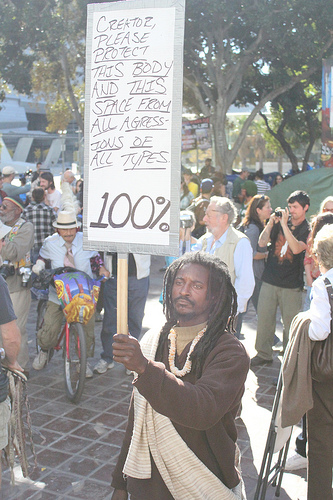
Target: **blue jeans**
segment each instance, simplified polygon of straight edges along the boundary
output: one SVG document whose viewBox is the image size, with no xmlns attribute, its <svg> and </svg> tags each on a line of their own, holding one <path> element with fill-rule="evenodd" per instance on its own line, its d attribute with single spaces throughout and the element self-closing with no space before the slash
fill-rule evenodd
<svg viewBox="0 0 333 500">
<path fill-rule="evenodd" d="M 100 357 L 109 363 L 113 360 L 113 335 L 117 333 L 117 277 L 112 277 L 104 283 L 104 315 L 101 336 L 103 351 Z M 129 332 L 133 337 L 138 338 L 141 332 L 144 310 L 149 288 L 149 276 L 139 280 L 133 276 L 128 276 L 128 324 Z"/>
</svg>

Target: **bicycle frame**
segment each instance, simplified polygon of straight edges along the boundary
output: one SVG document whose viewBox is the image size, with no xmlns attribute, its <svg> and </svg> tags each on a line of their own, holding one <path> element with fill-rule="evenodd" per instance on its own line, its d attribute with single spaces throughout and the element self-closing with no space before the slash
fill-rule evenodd
<svg viewBox="0 0 333 500">
<path fill-rule="evenodd" d="M 68 347 L 69 330 L 69 326 L 67 322 L 66 322 L 64 326 L 58 339 L 57 345 L 53 348 L 54 350 L 58 351 L 62 349 L 62 341 L 66 333 L 66 347 Z M 67 352 L 67 349 L 66 350 Z"/>
<path fill-rule="evenodd" d="M 57 351 L 61 350 L 62 346 L 62 342 L 64 337 L 65 336 L 66 348 L 65 352 L 68 360 L 69 358 L 69 323 L 66 322 L 58 339 L 58 343 L 57 344 L 53 349 Z M 80 342 L 78 338 L 78 353 L 79 357 L 81 357 L 80 346 Z"/>
</svg>

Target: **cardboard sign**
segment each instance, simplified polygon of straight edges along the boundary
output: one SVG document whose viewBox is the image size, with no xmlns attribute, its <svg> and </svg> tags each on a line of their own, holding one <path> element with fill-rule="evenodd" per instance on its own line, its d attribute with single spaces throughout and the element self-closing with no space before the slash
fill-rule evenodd
<svg viewBox="0 0 333 500">
<path fill-rule="evenodd" d="M 126 253 L 132 252 L 167 255 L 176 255 L 178 251 L 179 229 L 179 199 L 181 156 L 181 134 L 184 12 L 184 0 L 136 0 L 131 1 L 88 5 L 85 125 L 84 248 L 115 251 Z"/>
</svg>

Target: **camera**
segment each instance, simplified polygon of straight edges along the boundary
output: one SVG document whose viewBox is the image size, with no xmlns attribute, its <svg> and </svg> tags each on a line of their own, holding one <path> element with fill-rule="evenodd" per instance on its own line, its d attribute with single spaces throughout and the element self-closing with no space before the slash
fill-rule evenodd
<svg viewBox="0 0 333 500">
<path fill-rule="evenodd" d="M 19 270 L 19 274 L 22 275 L 22 281 L 21 285 L 24 287 L 27 287 L 27 285 L 31 276 L 32 272 L 32 269 L 29 267 L 20 267 Z"/>
<path fill-rule="evenodd" d="M 5 260 L 0 268 L 0 275 L 6 280 L 9 276 L 13 276 L 15 273 L 15 269 L 13 265 L 7 260 Z"/>
<path fill-rule="evenodd" d="M 277 217 L 281 218 L 282 216 L 282 211 L 277 209 L 276 211 L 275 209 L 274 215 Z"/>
<path fill-rule="evenodd" d="M 181 214 L 180 217 L 180 225 L 183 229 L 190 228 L 192 227 L 194 220 L 191 214 L 185 213 L 187 214 Z"/>
</svg>

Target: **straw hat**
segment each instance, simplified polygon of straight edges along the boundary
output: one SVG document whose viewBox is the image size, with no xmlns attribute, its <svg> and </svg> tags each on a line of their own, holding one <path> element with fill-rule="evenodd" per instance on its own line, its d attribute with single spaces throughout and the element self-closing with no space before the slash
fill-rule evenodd
<svg viewBox="0 0 333 500">
<path fill-rule="evenodd" d="M 67 229 L 76 228 L 79 226 L 78 225 L 75 212 L 65 211 L 60 211 L 58 214 L 57 220 L 52 225 L 56 228 L 63 229 Z"/>
</svg>

